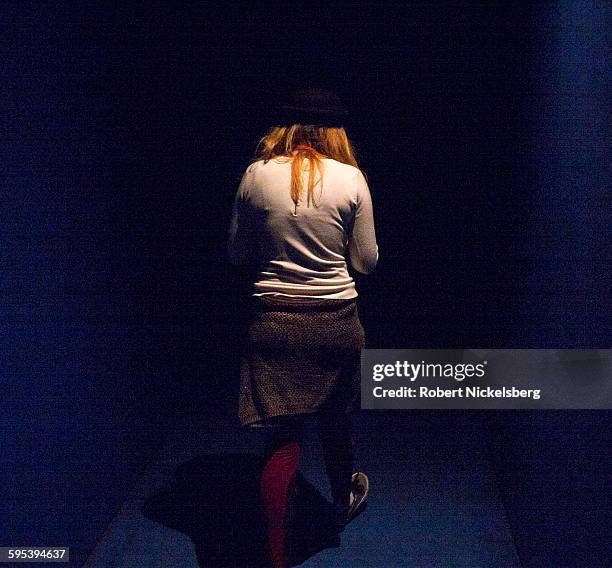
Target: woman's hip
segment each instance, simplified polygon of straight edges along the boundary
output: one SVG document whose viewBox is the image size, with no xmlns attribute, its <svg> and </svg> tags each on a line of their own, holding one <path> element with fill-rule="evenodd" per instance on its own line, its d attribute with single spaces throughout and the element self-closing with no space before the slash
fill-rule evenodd
<svg viewBox="0 0 612 568">
<path fill-rule="evenodd" d="M 365 346 L 365 332 L 360 320 L 356 301 L 335 302 L 334 306 L 328 305 L 297 310 L 293 307 L 287 308 L 279 306 L 275 307 L 267 306 L 263 309 L 253 311 L 248 331 L 249 341 L 252 345 L 273 350 L 308 351 L 322 350 L 326 352 L 330 351 L 338 353 L 358 351 Z"/>
</svg>

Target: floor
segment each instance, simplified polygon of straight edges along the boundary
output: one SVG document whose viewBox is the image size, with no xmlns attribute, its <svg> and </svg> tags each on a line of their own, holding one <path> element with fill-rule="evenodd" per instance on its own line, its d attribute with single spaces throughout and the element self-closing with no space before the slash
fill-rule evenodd
<svg viewBox="0 0 612 568">
<path fill-rule="evenodd" d="M 367 509 L 345 529 L 340 539 L 326 528 L 329 493 L 318 446 L 314 422 L 308 425 L 309 437 L 303 452 L 298 488 L 301 507 L 296 508 L 293 538 L 295 563 L 305 568 L 326 567 L 362 567 L 519 568 L 520 564 L 490 466 L 486 459 L 477 422 L 468 413 L 439 411 L 419 412 L 363 411 L 354 418 L 358 444 L 357 469 L 365 471 L 371 483 Z M 262 434 L 241 431 L 231 419 L 214 417 L 207 413 L 184 417 L 168 431 L 164 449 L 148 469 L 98 543 L 85 566 L 89 568 L 171 567 L 176 568 L 239 566 L 254 568 L 267 566 L 262 519 L 257 502 L 257 472 L 261 464 Z"/>
</svg>

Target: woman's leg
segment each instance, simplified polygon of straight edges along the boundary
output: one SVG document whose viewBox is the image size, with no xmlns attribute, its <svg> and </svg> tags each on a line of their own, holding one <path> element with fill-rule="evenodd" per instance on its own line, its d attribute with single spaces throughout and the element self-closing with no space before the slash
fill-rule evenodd
<svg viewBox="0 0 612 568">
<path fill-rule="evenodd" d="M 322 414 L 319 418 L 319 432 L 327 474 L 329 478 L 333 500 L 339 526 L 341 529 L 348 515 L 351 486 L 352 473 L 355 449 L 355 441 L 352 426 L 351 415 L 342 413 L 336 414 Z"/>
<path fill-rule="evenodd" d="M 304 429 L 298 420 L 284 419 L 267 434 L 266 444 L 264 456 L 265 462 L 260 481 L 260 494 L 267 521 L 268 546 L 273 568 L 288 568 L 289 564 L 285 549 L 286 532 L 284 526 L 287 513 L 288 501 L 288 490 L 298 468 Z"/>
</svg>

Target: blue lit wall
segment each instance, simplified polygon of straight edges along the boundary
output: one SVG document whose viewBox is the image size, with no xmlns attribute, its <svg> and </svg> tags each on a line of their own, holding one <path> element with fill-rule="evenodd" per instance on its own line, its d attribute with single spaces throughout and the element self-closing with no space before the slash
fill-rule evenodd
<svg viewBox="0 0 612 568">
<path fill-rule="evenodd" d="M 611 225 L 610 176 L 610 82 L 609 39 L 610 5 L 602 2 L 558 2 L 534 8 L 530 55 L 525 61 L 524 110 L 528 118 L 529 134 L 525 147 L 518 150 L 528 191 L 523 240 L 516 244 L 526 260 L 527 292 L 525 310 L 519 315 L 526 334 L 518 346 L 547 347 L 607 347 L 611 346 L 610 297 L 610 230 Z M 482 418 L 494 427 L 490 433 L 491 455 L 497 468 L 500 489 L 523 566 L 606 566 L 612 553 L 609 535 L 612 524 L 612 502 L 608 488 L 612 482 L 612 417 L 610 411 L 493 412 Z"/>
</svg>

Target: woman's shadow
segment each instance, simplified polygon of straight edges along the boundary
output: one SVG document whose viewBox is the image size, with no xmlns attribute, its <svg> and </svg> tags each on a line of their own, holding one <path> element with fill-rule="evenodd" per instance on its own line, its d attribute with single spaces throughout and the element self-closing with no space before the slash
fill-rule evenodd
<svg viewBox="0 0 612 568">
<path fill-rule="evenodd" d="M 195 546 L 199 567 L 265 568 L 270 566 L 266 545 L 266 523 L 259 499 L 259 480 L 264 460 L 255 454 L 204 454 L 179 466 L 170 482 L 165 488 L 148 498 L 141 511 L 147 518 L 189 535 Z M 288 552 L 292 565 L 300 564 L 321 550 L 340 546 L 340 537 L 334 526 L 331 504 L 307 481 L 298 472 L 291 490 L 287 522 Z"/>
</svg>

